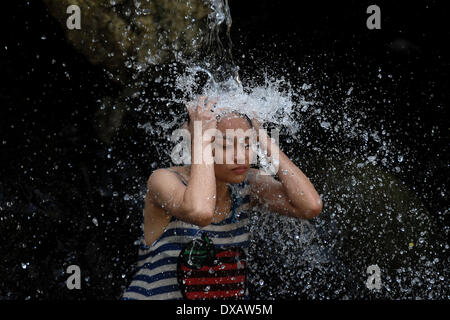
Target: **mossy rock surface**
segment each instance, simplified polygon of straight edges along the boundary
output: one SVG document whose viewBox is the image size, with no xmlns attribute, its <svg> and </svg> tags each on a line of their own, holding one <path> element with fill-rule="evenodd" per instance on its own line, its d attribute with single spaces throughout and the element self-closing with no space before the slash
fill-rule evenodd
<svg viewBox="0 0 450 320">
<path fill-rule="evenodd" d="M 67 40 L 78 50 L 86 56 L 89 61 L 95 65 L 100 65 L 110 72 L 114 79 L 125 82 L 130 79 L 130 74 L 138 70 L 142 70 L 151 65 L 157 65 L 174 61 L 177 54 L 189 55 L 200 49 L 203 44 L 201 40 L 206 27 L 206 19 L 210 10 L 202 0 L 185 1 L 175 0 L 76 0 L 43 0 L 52 16 L 58 20 L 66 31 Z M 70 5 L 79 5 L 81 12 L 81 30 L 69 30 L 65 24 L 69 16 L 66 11 Z"/>
</svg>

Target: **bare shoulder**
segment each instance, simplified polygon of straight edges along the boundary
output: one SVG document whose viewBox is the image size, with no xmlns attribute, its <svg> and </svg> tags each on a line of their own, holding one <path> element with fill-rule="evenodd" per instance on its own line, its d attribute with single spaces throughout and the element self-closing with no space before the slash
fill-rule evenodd
<svg viewBox="0 0 450 320">
<path fill-rule="evenodd" d="M 150 189 L 153 185 L 153 187 L 162 183 L 166 183 L 171 182 L 175 178 L 179 180 L 179 177 L 177 177 L 177 173 L 183 177 L 187 181 L 189 177 L 190 169 L 186 166 L 173 166 L 175 167 L 161 168 L 157 169 L 151 173 L 147 181 L 147 187 Z"/>
<path fill-rule="evenodd" d="M 161 219 L 165 221 L 169 215 L 170 208 L 177 207 L 182 202 L 185 186 L 178 175 L 178 174 L 184 177 L 186 173 L 186 169 L 182 167 L 170 167 L 166 168 L 159 168 L 152 172 L 147 182 L 147 188 L 145 214 L 150 220 L 154 222 L 154 219 Z"/>
<path fill-rule="evenodd" d="M 190 166 L 172 166 L 174 167 L 164 168 L 169 171 L 174 171 L 180 174 L 185 180 L 189 180 L 190 172 Z"/>
<path fill-rule="evenodd" d="M 168 168 L 160 168 L 152 172 L 147 182 L 147 193 L 145 198 L 144 219 L 144 228 L 145 242 L 147 245 L 153 243 L 163 232 L 165 228 L 169 223 L 175 211 L 173 208 L 177 208 L 182 200 L 184 186 L 175 172 L 182 174 L 181 168 L 177 167 L 170 167 Z"/>
</svg>

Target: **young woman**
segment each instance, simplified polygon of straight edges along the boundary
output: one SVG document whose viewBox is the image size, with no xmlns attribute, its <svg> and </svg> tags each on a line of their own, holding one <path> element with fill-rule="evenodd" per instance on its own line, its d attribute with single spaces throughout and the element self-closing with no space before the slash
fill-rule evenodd
<svg viewBox="0 0 450 320">
<path fill-rule="evenodd" d="M 247 297 L 246 282 L 246 257 L 248 245 L 248 210 L 255 205 L 265 206 L 269 211 L 300 218 L 311 219 L 322 211 L 322 202 L 313 185 L 303 173 L 278 147 L 259 127 L 258 121 L 232 112 L 217 118 L 217 113 L 212 110 L 213 102 L 201 97 L 194 106 L 188 106 L 192 148 L 192 165 L 159 169 L 153 172 L 148 180 L 148 191 L 145 202 L 142 244 L 139 251 L 138 269 L 130 285 L 121 299 L 238 299 Z M 249 166 L 253 155 L 249 137 L 234 135 L 231 140 L 226 131 L 244 132 L 254 128 L 258 134 L 258 141 L 270 158 L 276 151 L 279 156 L 278 175 L 279 181 Z M 218 129 L 223 135 L 223 143 L 216 138 L 211 139 L 205 133 L 212 129 Z M 223 161 L 217 161 L 216 152 L 221 145 Z M 194 129 L 195 124 L 200 125 L 202 132 Z"/>
</svg>

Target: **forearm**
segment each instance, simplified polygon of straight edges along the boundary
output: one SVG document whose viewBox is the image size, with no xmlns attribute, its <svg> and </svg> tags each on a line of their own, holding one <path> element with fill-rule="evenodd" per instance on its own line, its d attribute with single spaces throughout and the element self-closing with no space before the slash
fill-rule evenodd
<svg viewBox="0 0 450 320">
<path fill-rule="evenodd" d="M 213 165 L 209 164 L 191 164 L 191 172 L 189 182 L 185 194 L 186 199 L 192 203 L 194 207 L 201 208 L 205 211 L 209 211 L 214 212 L 215 206 L 215 195 L 216 191 L 215 184 L 216 184 L 215 179 L 214 169 Z"/>
<path fill-rule="evenodd" d="M 302 212 L 313 214 L 320 213 L 322 206 L 322 202 L 319 195 L 308 178 L 280 149 L 279 152 L 279 166 L 277 175 L 292 206 Z"/>
<path fill-rule="evenodd" d="M 267 142 L 262 147 L 266 147 L 267 153 L 273 163 L 278 165 L 276 173 L 283 187 L 285 193 L 291 205 L 300 212 L 305 213 L 308 215 L 317 215 L 322 210 L 322 202 L 319 195 L 308 178 L 289 158 L 278 146 L 278 145 L 267 136 L 263 137 Z"/>
<path fill-rule="evenodd" d="M 189 129 L 192 138 L 191 142 L 191 166 L 189 182 L 184 194 L 183 202 L 190 214 L 190 220 L 199 225 L 204 226 L 209 225 L 214 215 L 216 204 L 216 184 L 214 168 L 214 160 L 212 154 L 212 136 L 210 130 L 215 130 L 217 126 L 216 115 L 211 108 L 215 102 L 214 99 L 207 101 L 206 97 L 201 96 L 195 105 L 187 105 L 190 120 Z"/>
<path fill-rule="evenodd" d="M 210 147 L 210 142 L 200 142 L 201 148 L 196 150 L 192 147 L 192 161 L 189 182 L 185 192 L 184 199 L 185 207 L 189 209 L 194 218 L 205 222 L 204 224 L 209 224 L 207 219 L 212 219 L 215 210 L 216 202 L 216 186 L 214 166 L 211 153 L 208 151 Z"/>
</svg>

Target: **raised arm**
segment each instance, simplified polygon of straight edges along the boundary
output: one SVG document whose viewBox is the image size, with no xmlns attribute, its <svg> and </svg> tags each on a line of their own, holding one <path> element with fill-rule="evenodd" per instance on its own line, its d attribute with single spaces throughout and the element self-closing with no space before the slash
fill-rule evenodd
<svg viewBox="0 0 450 320">
<path fill-rule="evenodd" d="M 176 174 L 165 169 L 156 170 L 149 179 L 148 184 L 148 196 L 150 201 L 157 206 L 163 208 L 168 214 L 176 217 L 184 221 L 201 226 L 205 226 L 210 224 L 214 214 L 216 203 L 216 185 L 212 153 L 208 151 L 211 144 L 211 139 L 203 141 L 203 131 L 216 127 L 216 123 L 215 114 L 210 111 L 213 102 L 209 102 L 204 106 L 205 100 L 202 96 L 194 106 L 188 106 L 190 121 L 189 129 L 191 133 L 192 164 L 191 165 L 189 181 L 187 187 L 182 184 Z M 193 129 L 196 124 L 203 126 L 201 131 Z"/>
<path fill-rule="evenodd" d="M 249 179 L 252 189 L 253 201 L 257 201 L 268 206 L 269 210 L 278 213 L 291 216 L 309 219 L 313 218 L 321 212 L 323 205 L 319 195 L 310 181 L 306 176 L 279 148 L 268 136 L 264 130 L 259 130 L 259 125 L 255 120 L 254 124 L 259 133 L 258 139 L 262 148 L 266 150 L 269 157 L 275 154 L 279 154 L 279 164 L 277 174 L 279 181 L 268 175 L 261 174 L 259 170 L 253 169 L 249 174 Z"/>
</svg>

